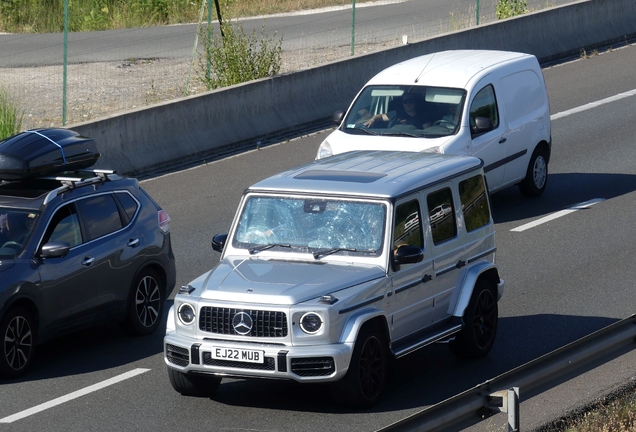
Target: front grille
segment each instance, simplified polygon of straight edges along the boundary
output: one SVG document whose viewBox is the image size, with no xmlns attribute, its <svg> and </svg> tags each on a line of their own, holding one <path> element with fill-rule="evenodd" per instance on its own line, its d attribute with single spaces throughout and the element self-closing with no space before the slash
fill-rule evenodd
<svg viewBox="0 0 636 432">
<path fill-rule="evenodd" d="M 275 359 L 272 357 L 265 357 L 263 364 L 255 363 L 251 363 L 232 361 L 213 359 L 210 352 L 203 352 L 203 361 L 205 365 L 209 366 L 213 366 L 235 368 L 245 369 L 262 370 L 272 371 L 275 370 Z"/>
<path fill-rule="evenodd" d="M 291 361 L 291 371 L 297 375 L 304 377 L 319 376 L 327 376 L 333 374 L 335 370 L 334 360 L 330 357 L 321 357 L 317 358 L 293 358 Z"/>
<path fill-rule="evenodd" d="M 230 308 L 212 307 L 203 307 L 200 312 L 199 325 L 200 330 L 203 331 L 217 334 L 234 335 L 239 335 L 234 329 L 232 323 L 234 316 L 240 312 L 245 312 L 252 318 L 253 324 L 250 332 L 243 336 L 256 337 L 286 337 L 288 333 L 287 318 L 285 312 L 274 311 L 250 310 Z"/>
<path fill-rule="evenodd" d="M 184 367 L 189 364 L 189 354 L 188 349 L 176 346 L 170 344 L 166 344 L 166 357 L 169 362 L 179 366 Z"/>
</svg>

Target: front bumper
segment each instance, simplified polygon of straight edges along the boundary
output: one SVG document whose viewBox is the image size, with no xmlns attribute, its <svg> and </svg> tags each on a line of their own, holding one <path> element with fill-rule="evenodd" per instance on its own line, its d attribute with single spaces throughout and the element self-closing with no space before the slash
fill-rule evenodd
<svg viewBox="0 0 636 432">
<path fill-rule="evenodd" d="M 354 344 L 345 343 L 325 345 L 296 347 L 279 344 L 264 344 L 242 343 L 211 339 L 200 340 L 180 336 L 172 331 L 164 337 L 164 359 L 168 367 L 184 373 L 201 373 L 232 377 L 244 377 L 282 379 L 294 380 L 300 382 L 330 382 L 340 380 L 347 373 Z M 257 351 L 264 353 L 263 361 L 258 363 L 233 360 L 220 360 L 212 357 L 212 352 L 217 349 L 227 349 Z"/>
</svg>

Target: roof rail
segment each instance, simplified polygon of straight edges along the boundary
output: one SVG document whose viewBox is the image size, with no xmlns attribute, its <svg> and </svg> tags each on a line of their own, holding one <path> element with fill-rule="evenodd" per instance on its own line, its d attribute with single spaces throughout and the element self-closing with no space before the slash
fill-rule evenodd
<svg viewBox="0 0 636 432">
<path fill-rule="evenodd" d="M 116 174 L 116 170 L 94 169 L 82 169 L 74 172 L 78 174 L 83 173 L 94 175 L 90 177 L 82 176 L 73 177 L 71 176 L 55 176 L 39 177 L 41 179 L 58 181 L 63 185 L 48 193 L 43 204 L 46 205 L 57 196 L 75 188 L 118 179 L 121 178 Z"/>
</svg>

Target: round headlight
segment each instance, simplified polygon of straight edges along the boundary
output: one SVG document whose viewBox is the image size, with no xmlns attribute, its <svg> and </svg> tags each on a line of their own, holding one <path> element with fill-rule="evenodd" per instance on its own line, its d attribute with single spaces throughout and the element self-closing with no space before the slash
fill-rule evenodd
<svg viewBox="0 0 636 432">
<path fill-rule="evenodd" d="M 190 325 L 194 321 L 195 317 L 195 312 L 192 306 L 188 303 L 184 303 L 180 305 L 178 311 L 178 315 L 181 322 L 186 325 Z"/>
<path fill-rule="evenodd" d="M 303 331 L 308 334 L 315 334 L 321 330 L 323 323 L 321 317 L 317 314 L 313 312 L 310 312 L 303 315 L 300 320 L 300 326 Z"/>
</svg>

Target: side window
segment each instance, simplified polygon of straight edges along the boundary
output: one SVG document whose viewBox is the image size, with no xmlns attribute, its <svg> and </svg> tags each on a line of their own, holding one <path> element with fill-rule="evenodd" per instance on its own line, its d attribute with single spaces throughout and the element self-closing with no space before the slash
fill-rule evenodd
<svg viewBox="0 0 636 432">
<path fill-rule="evenodd" d="M 452 193 L 450 188 L 445 188 L 438 191 L 431 193 L 427 196 L 427 203 L 432 234 L 434 244 L 436 245 L 455 237 L 457 233 L 457 228 L 455 216 L 455 211 L 453 207 Z"/>
<path fill-rule="evenodd" d="M 476 125 L 475 117 L 481 117 L 489 119 L 492 123 L 492 128 L 495 129 L 499 126 L 499 120 L 498 109 L 494 89 L 491 84 L 480 90 L 475 97 L 471 104 L 469 116 L 471 132 Z M 478 135 L 481 133 L 473 133 L 473 137 Z"/>
<path fill-rule="evenodd" d="M 72 247 L 76 246 L 82 243 L 82 237 L 79 222 L 74 204 L 69 204 L 57 210 L 50 223 L 44 236 L 42 244 L 45 244 L 51 241 L 67 242 Z"/>
<path fill-rule="evenodd" d="M 127 216 L 128 222 L 132 220 L 134 216 L 137 211 L 138 205 L 137 201 L 131 197 L 128 193 L 118 193 L 114 196 L 116 196 L 123 208 Z"/>
<path fill-rule="evenodd" d="M 76 201 L 85 224 L 88 237 L 87 241 L 95 239 L 121 229 L 123 225 L 116 202 L 111 194 L 105 194 Z"/>
<path fill-rule="evenodd" d="M 417 200 L 413 200 L 400 205 L 395 209 L 394 233 L 393 250 L 397 249 L 399 246 L 406 245 L 416 246 L 423 249 L 423 243 L 421 223 L 421 214 Z"/>
<path fill-rule="evenodd" d="M 459 190 L 466 230 L 470 232 L 482 227 L 488 224 L 490 220 L 490 213 L 484 180 L 481 174 L 459 182 Z"/>
</svg>

